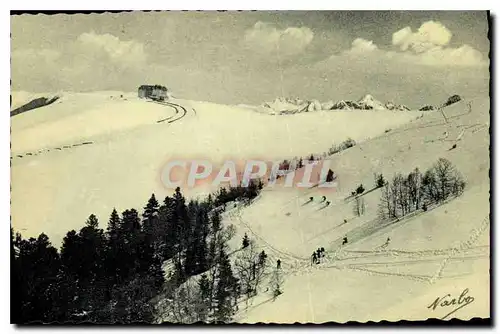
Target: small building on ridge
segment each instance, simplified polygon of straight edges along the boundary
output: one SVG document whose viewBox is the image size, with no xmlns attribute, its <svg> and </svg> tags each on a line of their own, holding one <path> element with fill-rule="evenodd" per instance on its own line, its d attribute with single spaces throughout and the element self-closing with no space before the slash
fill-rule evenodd
<svg viewBox="0 0 500 334">
<path fill-rule="evenodd" d="M 138 89 L 138 97 L 141 98 L 148 98 L 150 99 L 162 101 L 166 99 L 168 90 L 165 86 L 157 85 L 141 85 Z"/>
</svg>

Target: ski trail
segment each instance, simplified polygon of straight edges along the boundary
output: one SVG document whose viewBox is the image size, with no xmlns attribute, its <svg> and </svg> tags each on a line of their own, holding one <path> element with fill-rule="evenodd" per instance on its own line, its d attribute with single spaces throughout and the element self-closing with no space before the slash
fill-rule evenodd
<svg viewBox="0 0 500 334">
<path fill-rule="evenodd" d="M 461 243 L 458 248 L 454 248 L 450 254 L 441 264 L 439 268 L 433 277 L 429 281 L 432 285 L 436 280 L 440 279 L 445 268 L 448 263 L 452 257 L 452 256 L 460 253 L 470 248 L 477 240 L 486 229 L 490 222 L 489 216 L 486 216 L 482 221 L 480 225 L 477 230 L 473 229 L 470 234 L 469 240 Z"/>
</svg>

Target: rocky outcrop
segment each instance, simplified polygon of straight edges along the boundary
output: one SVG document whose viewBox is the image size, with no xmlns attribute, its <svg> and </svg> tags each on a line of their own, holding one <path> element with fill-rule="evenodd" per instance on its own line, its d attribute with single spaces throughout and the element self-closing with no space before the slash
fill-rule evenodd
<svg viewBox="0 0 500 334">
<path fill-rule="evenodd" d="M 342 100 L 336 103 L 335 103 L 331 110 L 362 110 L 363 108 L 357 103 L 353 101 L 347 100 Z"/>
<path fill-rule="evenodd" d="M 389 110 L 402 111 L 407 111 L 411 110 L 410 108 L 405 105 L 397 105 L 392 102 L 387 102 L 385 105 L 385 109 Z"/>
<path fill-rule="evenodd" d="M 422 107 L 418 110 L 421 111 L 428 111 L 435 110 L 435 107 L 431 105 L 427 105 Z"/>
<path fill-rule="evenodd" d="M 53 103 L 59 99 L 59 96 L 55 96 L 51 98 L 50 98 L 43 97 L 37 98 L 11 111 L 10 115 L 11 117 L 25 112 L 31 110 L 45 106 L 49 105 Z"/>
<path fill-rule="evenodd" d="M 359 106 L 360 105 L 363 110 L 372 110 L 370 109 L 377 110 L 384 110 L 386 109 L 384 105 L 379 101 L 375 99 L 372 95 L 368 94 L 361 98 L 358 102 Z"/>
<path fill-rule="evenodd" d="M 443 103 L 442 107 L 445 107 L 458 102 L 462 100 L 462 98 L 458 95 L 453 95 L 449 97 L 445 103 Z"/>
</svg>

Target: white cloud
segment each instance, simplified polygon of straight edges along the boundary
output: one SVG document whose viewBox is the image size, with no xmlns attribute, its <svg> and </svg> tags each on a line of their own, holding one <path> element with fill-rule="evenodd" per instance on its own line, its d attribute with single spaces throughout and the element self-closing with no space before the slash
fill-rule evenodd
<svg viewBox="0 0 500 334">
<path fill-rule="evenodd" d="M 80 50 L 83 50 L 90 55 L 99 55 L 99 53 L 104 53 L 111 62 L 127 67 L 131 67 L 145 63 L 147 57 L 142 43 L 131 40 L 132 41 L 122 41 L 117 37 L 110 34 L 96 34 L 93 32 L 81 34 L 77 39 L 78 46 Z"/>
<path fill-rule="evenodd" d="M 409 65 L 420 65 L 430 67 L 483 67 L 489 64 L 488 62 L 479 51 L 470 46 L 465 44 L 459 47 L 454 48 L 448 46 L 451 40 L 452 34 L 445 26 L 438 22 L 429 21 L 422 24 L 418 31 L 414 33 L 409 26 L 396 32 L 392 36 L 392 44 L 399 47 L 402 51 L 394 51 L 381 49 L 371 41 L 361 38 L 354 39 L 350 49 L 346 50 L 340 54 L 332 56 L 329 61 L 337 62 L 342 61 L 353 64 L 360 64 L 360 62 L 369 62 L 366 67 L 369 68 L 376 64 L 381 65 L 386 69 L 397 70 L 398 67 L 405 71 L 410 71 L 413 69 L 406 67 Z"/>
<path fill-rule="evenodd" d="M 376 46 L 373 42 L 374 41 L 369 41 L 365 39 L 361 38 L 356 38 L 352 43 L 351 47 L 352 48 L 347 51 L 348 54 L 363 54 L 370 53 L 374 51 L 378 50 L 377 44 Z"/>
<path fill-rule="evenodd" d="M 254 26 L 246 31 L 244 38 L 246 45 L 252 48 L 255 52 L 262 53 L 274 53 L 278 52 L 282 55 L 286 56 L 293 55 L 300 53 L 310 44 L 314 37 L 314 34 L 310 28 L 306 27 L 289 27 L 285 29 L 279 29 L 273 24 L 258 21 Z"/>
<path fill-rule="evenodd" d="M 483 67 L 488 65 L 488 61 L 484 59 L 483 55 L 480 52 L 468 45 L 462 45 L 461 47 L 455 48 L 449 48 L 437 46 L 433 48 L 420 53 L 404 52 L 395 52 L 391 51 L 385 52 L 384 56 L 396 65 L 396 62 L 417 65 L 421 65 L 431 67 Z"/>
<path fill-rule="evenodd" d="M 394 33 L 392 37 L 392 42 L 394 46 L 399 46 L 401 50 L 405 51 L 409 49 L 418 53 L 427 51 L 436 47 L 437 46 L 444 46 L 448 45 L 451 39 L 452 35 L 451 31 L 439 22 L 433 21 L 427 21 L 421 25 L 417 32 L 413 33 L 411 27 L 406 27 Z"/>
<path fill-rule="evenodd" d="M 421 52 L 416 52 L 412 49 L 407 49 L 403 51 L 394 51 L 381 49 L 371 41 L 361 38 L 357 38 L 351 43 L 351 48 L 344 51 L 316 64 L 315 68 L 320 69 L 324 69 L 341 67 L 349 71 L 362 71 L 382 73 L 389 71 L 403 73 L 418 73 L 423 67 L 432 68 L 448 68 L 453 67 L 458 70 L 469 68 L 485 68 L 488 64 L 488 60 L 483 57 L 482 53 L 470 46 L 465 44 L 456 48 L 436 45 Z M 395 36 L 396 40 L 403 39 L 406 32 L 401 29 Z M 441 43 L 444 43 L 445 39 L 441 39 Z M 438 41 L 436 36 L 434 41 Z"/>
<path fill-rule="evenodd" d="M 427 21 L 421 25 L 417 32 L 412 32 L 411 28 L 407 27 L 394 33 L 392 37 L 392 44 L 399 47 L 404 52 L 388 52 L 389 58 L 422 65 L 433 66 L 458 66 L 465 67 L 484 66 L 488 63 L 480 52 L 468 45 L 463 45 L 457 48 L 453 48 L 448 46 L 452 37 L 451 31 L 439 22 L 431 21 Z"/>
</svg>

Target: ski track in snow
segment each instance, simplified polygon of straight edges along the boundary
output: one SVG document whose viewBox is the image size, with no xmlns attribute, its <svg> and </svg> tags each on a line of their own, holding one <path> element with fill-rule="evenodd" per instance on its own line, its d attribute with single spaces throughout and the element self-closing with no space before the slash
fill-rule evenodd
<svg viewBox="0 0 500 334">
<path fill-rule="evenodd" d="M 355 221 L 358 225 L 349 230 L 345 235 L 349 238 L 349 245 L 342 247 L 342 236 L 331 242 L 326 250 L 326 256 L 321 258 L 321 264 L 311 264 L 311 258 L 297 255 L 279 248 L 267 240 L 261 233 L 257 233 L 250 222 L 245 220 L 242 213 L 245 207 L 238 205 L 223 214 L 250 232 L 266 251 L 270 261 L 282 260 L 282 271 L 284 279 L 296 275 L 308 275 L 307 283 L 310 284 L 310 276 L 314 271 L 335 270 L 346 270 L 363 272 L 368 275 L 395 276 L 415 281 L 433 284 L 436 280 L 453 277 L 443 275 L 443 271 L 450 262 L 457 261 L 471 261 L 489 257 L 490 245 L 473 246 L 489 225 L 489 216 L 482 220 L 478 227 L 469 232 L 469 238 L 458 247 L 414 250 L 394 249 L 383 249 L 379 246 L 366 250 L 348 250 L 350 246 L 376 237 L 393 230 L 397 229 L 447 203 L 454 199 L 450 199 L 441 205 L 429 207 L 426 213 L 418 210 L 398 219 L 381 223 L 377 218 L 363 222 Z M 388 133 L 383 133 L 379 137 L 386 137 L 433 127 L 447 127 L 462 130 L 463 134 L 457 138 L 463 140 L 462 136 L 470 133 L 474 134 L 488 127 L 489 123 L 479 123 L 468 125 L 452 123 L 471 112 L 470 108 L 468 112 L 455 115 L 447 116 L 446 120 L 440 119 L 412 126 L 407 124 L 395 129 Z M 309 195 L 317 190 L 317 183 L 304 192 L 285 202 L 276 210 L 283 214 L 289 206 L 295 206 L 301 220 L 306 223 L 311 216 L 326 208 L 316 201 L 299 204 L 299 199 L 308 199 Z M 404 267 L 433 262 L 440 263 L 439 268 L 433 275 L 421 272 L 411 273 L 389 272 L 400 266 Z M 188 112 L 186 107 L 179 104 L 168 102 L 153 102 L 175 110 L 175 114 L 155 122 L 170 124 L 184 118 Z M 42 154 L 52 150 L 65 150 L 73 147 L 84 146 L 95 143 L 89 141 L 47 149 L 26 153 L 27 156 Z M 243 319 L 248 312 L 279 298 L 270 297 L 237 313 L 237 319 Z M 305 241 L 306 243 L 329 233 L 352 222 L 352 217 L 346 222 L 326 229 Z M 335 210 L 337 205 L 348 205 L 355 197 L 348 196 L 347 198 L 340 198 L 330 199 L 330 208 Z M 309 307 L 313 307 L 309 284 Z M 379 188 L 372 188 L 359 196 L 363 196 Z M 250 203 L 256 203 L 262 196 L 261 194 Z M 338 155 L 332 155 L 322 159 L 333 159 Z M 10 159 L 23 158 L 20 154 Z M 430 142 L 437 142 L 446 140 L 435 139 Z M 302 242 L 304 245 L 304 237 L 300 229 Z M 250 298 L 249 303 L 253 302 L 256 296 Z M 196 116 L 195 108 L 190 108 Z M 263 191 L 271 190 L 264 187 Z M 315 310 L 311 309 L 312 317 Z M 346 152 L 340 152 L 339 156 Z M 329 209 L 325 213 L 331 213 Z M 231 254 L 236 253 L 235 249 Z"/>
<path fill-rule="evenodd" d="M 62 151 L 64 149 L 68 149 L 85 145 L 94 144 L 94 141 L 78 141 L 80 142 L 62 145 L 55 147 L 49 147 L 42 149 L 37 150 L 37 152 L 27 152 L 23 154 L 18 154 L 15 156 L 11 156 L 11 160 L 14 158 L 18 159 L 22 158 L 26 156 L 36 156 L 44 154 L 54 150 Z M 156 123 L 163 123 L 164 121 L 168 121 L 168 123 L 172 123 L 181 119 L 186 116 L 187 112 L 186 108 L 179 104 L 168 102 L 146 101 L 150 103 L 155 103 L 160 105 L 169 107 L 175 110 L 175 114 L 163 119 L 156 121 Z M 172 118 L 176 116 L 180 113 L 178 109 L 182 110 L 182 115 L 172 120 Z"/>
<path fill-rule="evenodd" d="M 454 275 L 442 275 L 444 269 L 448 263 L 455 261 L 461 263 L 482 259 L 488 259 L 490 255 L 490 245 L 472 246 L 486 229 L 489 222 L 489 216 L 481 221 L 480 225 L 469 232 L 469 239 L 461 244 L 459 248 L 422 249 L 413 251 L 398 249 L 382 249 L 382 245 L 370 250 L 354 250 L 342 249 L 342 246 L 331 248 L 329 254 L 321 259 L 321 264 L 311 266 L 307 265 L 308 260 L 277 248 L 272 245 L 263 237 L 252 230 L 249 223 L 242 218 L 242 209 L 238 207 L 238 212 L 235 217 L 260 241 L 269 249 L 278 254 L 293 260 L 301 261 L 303 265 L 289 271 L 287 275 L 299 274 L 304 271 L 305 276 L 313 270 L 350 270 L 364 272 L 369 275 L 394 276 L 432 285 L 438 279 L 466 277 L 469 273 L 461 273 Z M 444 205 L 456 198 L 451 198 L 443 203 L 430 207 L 425 213 L 420 210 L 394 220 L 382 223 L 376 219 L 366 222 L 346 233 L 349 238 L 349 245 L 403 226 L 407 223 Z M 442 262 L 436 273 L 405 273 L 386 271 L 396 267 Z M 470 112 L 448 117 L 448 122 L 431 122 L 422 126 L 402 130 L 400 132 L 420 129 L 433 126 L 448 126 L 451 119 L 458 119 Z M 456 128 L 464 128 L 456 141 L 460 140 L 464 133 L 468 131 L 475 133 L 489 126 L 481 123 L 466 127 L 455 124 Z M 349 223 L 349 221 L 330 228 L 307 240 L 310 241 Z M 309 193 L 297 196 L 284 204 L 286 205 L 293 201 L 306 197 Z M 252 307 L 249 311 L 269 301 L 267 300 Z M 331 244 L 335 245 L 341 242 L 343 238 L 339 238 Z M 366 262 L 367 258 L 371 257 L 372 261 Z M 351 254 L 360 256 L 348 256 Z M 309 202 L 301 205 L 306 206 Z"/>
<path fill-rule="evenodd" d="M 331 249 L 333 256 L 322 257 L 323 261 L 327 260 L 329 261 L 310 267 L 321 269 L 328 268 L 364 270 L 368 272 L 398 276 L 430 281 L 433 276 L 425 275 L 417 275 L 390 273 L 379 272 L 365 268 L 364 266 L 393 266 L 442 261 L 442 258 L 432 258 L 422 259 L 422 257 L 431 257 L 449 255 L 445 262 L 456 260 L 475 259 L 489 257 L 489 246 L 475 246 L 463 251 L 478 249 L 485 249 L 488 254 L 482 254 L 465 257 L 452 256 L 458 253 L 456 248 L 440 249 L 427 249 L 415 251 L 409 251 L 393 249 L 387 250 L 356 251 L 342 250 L 342 246 L 336 249 Z M 230 218 L 236 218 L 244 227 L 270 250 L 276 254 L 289 260 L 295 261 L 298 265 L 288 272 L 288 274 L 293 274 L 308 267 L 310 259 L 304 258 L 279 249 L 273 246 L 264 238 L 253 230 L 248 223 L 244 221 L 241 214 L 242 208 L 237 206 L 234 213 L 230 214 Z M 403 257 L 418 257 L 418 260 L 414 260 L 383 262 L 366 262 L 325 266 L 324 263 L 337 263 L 348 260 L 357 260 L 366 258 L 367 257 L 390 257 L 394 258 Z M 403 217 L 378 228 L 376 232 L 394 224 L 396 222 L 407 221 L 416 216 L 412 214 L 411 218 Z M 366 256 L 348 257 L 341 257 L 342 253 L 364 254 Z M 480 228 L 480 233 L 476 233 L 475 241 L 484 230 L 483 223 Z M 375 232 L 366 234 L 371 237 Z"/>
</svg>

